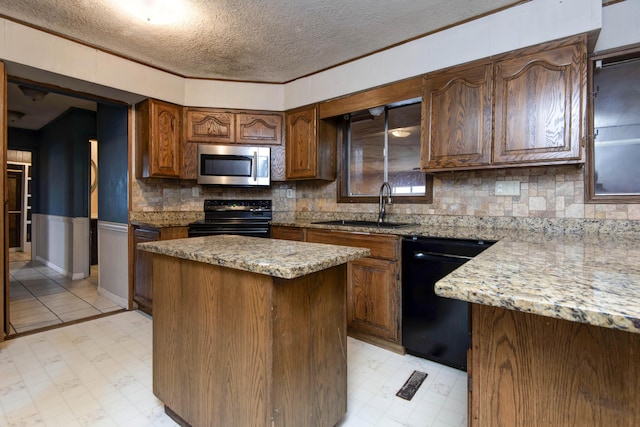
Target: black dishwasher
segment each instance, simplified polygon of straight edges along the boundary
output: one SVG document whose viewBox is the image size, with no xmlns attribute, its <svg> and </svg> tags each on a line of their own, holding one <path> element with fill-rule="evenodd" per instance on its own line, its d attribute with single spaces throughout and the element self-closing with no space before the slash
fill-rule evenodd
<svg viewBox="0 0 640 427">
<path fill-rule="evenodd" d="M 427 237 L 405 236 L 402 242 L 402 343 L 408 353 L 466 371 L 467 367 L 467 350 L 470 344 L 468 329 L 469 304 L 463 301 L 440 297 L 435 294 L 434 285 L 439 280 L 473 257 L 477 255 L 494 243 L 489 241 Z"/>
</svg>

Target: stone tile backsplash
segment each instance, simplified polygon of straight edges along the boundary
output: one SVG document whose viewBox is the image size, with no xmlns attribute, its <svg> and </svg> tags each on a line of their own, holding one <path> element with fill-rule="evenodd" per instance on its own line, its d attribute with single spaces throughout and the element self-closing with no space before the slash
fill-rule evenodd
<svg viewBox="0 0 640 427">
<path fill-rule="evenodd" d="M 434 176 L 434 203 L 427 205 L 394 204 L 388 207 L 389 217 L 418 215 L 423 216 L 488 217 L 554 219 L 625 220 L 640 221 L 640 204 L 584 204 L 584 169 L 574 166 L 559 166 L 441 173 Z M 193 181 L 177 181 L 157 179 L 134 180 L 132 187 L 132 211 L 201 211 L 204 199 L 215 198 L 269 198 L 273 200 L 274 212 L 296 212 L 305 216 L 339 213 L 374 217 L 378 211 L 377 203 L 357 204 L 336 204 L 336 183 L 310 182 L 273 183 L 270 189 L 221 188 L 195 185 Z M 495 183 L 500 180 L 520 181 L 520 196 L 495 196 Z M 293 190 L 293 198 L 286 198 L 287 189 Z"/>
</svg>

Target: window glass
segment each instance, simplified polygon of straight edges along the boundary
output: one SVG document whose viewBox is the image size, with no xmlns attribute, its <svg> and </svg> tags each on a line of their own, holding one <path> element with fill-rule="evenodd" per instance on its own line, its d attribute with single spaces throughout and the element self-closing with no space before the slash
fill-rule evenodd
<svg viewBox="0 0 640 427">
<path fill-rule="evenodd" d="M 426 190 L 425 185 L 425 174 L 420 171 L 420 133 L 421 103 L 388 109 L 388 181 L 393 189 L 393 193 L 399 195 L 424 195 Z"/>
<path fill-rule="evenodd" d="M 427 191 L 426 174 L 420 171 L 420 133 L 421 105 L 419 101 L 405 105 L 381 107 L 350 113 L 346 140 L 348 160 L 348 181 L 347 185 L 348 197 L 378 196 L 382 182 L 389 182 L 394 196 L 425 196 Z"/>
<path fill-rule="evenodd" d="M 640 57 L 623 59 L 615 58 L 602 61 L 596 61 L 593 73 L 593 86 L 595 90 L 594 106 L 593 175 L 595 196 L 604 195 L 640 195 L 640 114 Z"/>
<path fill-rule="evenodd" d="M 352 114 L 350 120 L 349 168 L 349 191 L 351 196 L 366 195 L 377 195 L 380 186 L 384 180 L 384 149 L 385 115 L 371 116 L 368 111 L 358 114 Z"/>
</svg>

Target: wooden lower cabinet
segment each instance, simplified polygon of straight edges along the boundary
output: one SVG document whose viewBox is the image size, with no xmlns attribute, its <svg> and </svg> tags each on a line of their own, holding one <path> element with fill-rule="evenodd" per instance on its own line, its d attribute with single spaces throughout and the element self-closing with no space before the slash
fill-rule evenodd
<svg viewBox="0 0 640 427">
<path fill-rule="evenodd" d="M 334 426 L 342 419 L 347 409 L 347 379 L 345 303 L 345 265 L 340 265 L 292 279 L 285 279 L 162 255 L 154 254 L 153 265 L 157 297 L 153 325 L 153 393 L 164 403 L 168 414 L 178 421 L 194 426 L 257 426 L 261 427 Z"/>
<path fill-rule="evenodd" d="M 401 300 L 400 279 L 400 237 L 389 235 L 363 234 L 328 230 L 306 229 L 306 240 L 310 242 L 369 248 L 372 256 L 347 263 L 347 323 L 349 335 L 385 348 L 402 353 L 401 340 L 401 318 L 399 309 Z"/>
<path fill-rule="evenodd" d="M 148 314 L 152 314 L 153 287 L 152 284 L 152 254 L 148 252 L 137 250 L 137 244 L 151 241 L 166 240 L 181 238 L 185 238 L 189 235 L 187 227 L 171 227 L 161 228 L 138 226 L 132 226 L 133 230 L 132 245 L 133 263 L 134 269 L 132 291 L 132 301 L 137 304 L 138 309 Z"/>
<path fill-rule="evenodd" d="M 633 333 L 494 307 L 472 304 L 472 346 L 469 363 L 469 426 L 637 426 L 640 419 L 640 399 L 637 394 L 640 389 L 640 334 Z"/>
<path fill-rule="evenodd" d="M 398 306 L 399 302 L 395 290 L 395 286 L 397 274 L 397 261 L 371 258 L 366 258 L 348 263 L 347 314 L 347 322 L 350 328 L 395 342 L 399 342 L 398 313 Z"/>
</svg>

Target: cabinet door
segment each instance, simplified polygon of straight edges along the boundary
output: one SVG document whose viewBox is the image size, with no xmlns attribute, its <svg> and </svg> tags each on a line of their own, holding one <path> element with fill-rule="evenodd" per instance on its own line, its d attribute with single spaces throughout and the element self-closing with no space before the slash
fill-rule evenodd
<svg viewBox="0 0 640 427">
<path fill-rule="evenodd" d="M 533 162 L 544 163 L 573 160 L 578 160 L 582 158 L 581 141 L 583 123 L 582 102 L 586 78 L 583 62 L 584 46 L 581 42 L 577 44 L 547 50 L 503 61 L 496 63 L 494 163 L 522 163 Z"/>
<path fill-rule="evenodd" d="M 317 175 L 317 142 L 316 135 L 317 111 L 316 107 L 312 107 L 306 109 L 286 114 L 286 136 L 287 140 L 286 153 L 286 175 L 287 179 L 314 179 Z"/>
<path fill-rule="evenodd" d="M 347 316 L 347 323 L 350 328 L 369 333 L 394 341 L 398 341 L 399 333 L 397 307 L 398 307 L 397 276 L 397 262 L 370 258 L 365 258 L 348 263 Z"/>
<path fill-rule="evenodd" d="M 259 114 L 247 112 L 235 114 L 236 142 L 249 144 L 270 145 L 280 145 L 282 140 L 282 114 Z"/>
<path fill-rule="evenodd" d="M 206 109 L 188 109 L 186 115 L 186 137 L 187 141 L 198 142 L 225 143 L 231 143 L 235 142 L 235 131 L 234 120 L 235 114 L 226 110 Z"/>
<path fill-rule="evenodd" d="M 492 103 L 493 69 L 492 63 L 461 70 L 457 69 L 427 76 L 424 81 L 422 125 L 421 166 L 423 170 L 441 170 L 462 168 L 473 166 L 489 165 L 491 160 L 492 126 Z"/>
<path fill-rule="evenodd" d="M 133 300 L 138 304 L 140 310 L 151 314 L 152 310 L 153 287 L 152 286 L 153 255 L 152 253 L 135 249 L 135 258 L 134 262 L 135 268 L 133 296 Z M 160 239 L 160 232 L 156 230 L 151 230 L 136 228 L 134 231 L 134 248 L 139 243 L 152 241 L 156 241 Z"/>
<path fill-rule="evenodd" d="M 150 153 L 150 176 L 169 177 L 174 177 L 179 178 L 181 170 L 181 141 L 180 136 L 181 110 L 180 106 L 152 100 L 150 116 L 151 124 L 151 137 L 149 147 Z"/>
</svg>

